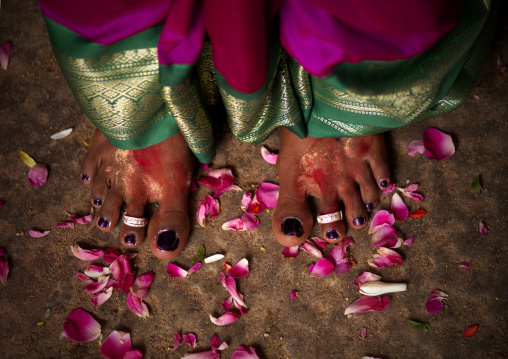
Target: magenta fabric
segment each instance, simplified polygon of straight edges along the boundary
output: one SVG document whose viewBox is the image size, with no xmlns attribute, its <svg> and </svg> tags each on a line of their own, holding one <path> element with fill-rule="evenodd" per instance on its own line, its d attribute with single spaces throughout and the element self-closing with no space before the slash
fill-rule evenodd
<svg viewBox="0 0 508 359">
<path fill-rule="evenodd" d="M 354 0 L 282 0 L 280 11 L 280 37 L 282 45 L 289 54 L 294 58 L 310 73 L 318 77 L 325 77 L 331 74 L 334 68 L 341 63 L 357 63 L 363 61 L 389 61 L 411 58 L 427 50 L 455 26 L 464 1 L 460 0 L 418 0 L 362 1 Z"/>
</svg>

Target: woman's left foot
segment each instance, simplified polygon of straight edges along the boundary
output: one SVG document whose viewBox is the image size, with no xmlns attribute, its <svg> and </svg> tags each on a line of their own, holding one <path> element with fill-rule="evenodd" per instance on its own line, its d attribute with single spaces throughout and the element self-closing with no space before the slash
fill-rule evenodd
<svg viewBox="0 0 508 359">
<path fill-rule="evenodd" d="M 305 198 L 310 195 L 320 199 L 321 215 L 339 212 L 339 202 L 343 201 L 345 209 L 344 219 L 354 228 L 364 227 L 369 212 L 375 208 L 380 197 L 380 191 L 386 188 L 390 182 L 383 134 L 352 138 L 331 139 L 325 138 L 318 139 L 309 137 L 302 139 L 295 135 L 285 128 L 281 128 L 279 138 L 279 156 L 276 164 L 280 182 L 279 200 L 273 217 L 272 224 L 275 237 L 283 246 L 295 246 L 301 244 L 310 236 L 314 221 Z M 344 221 L 335 219 L 333 222 L 321 224 L 321 236 L 330 243 L 338 242 L 346 236 L 346 228 Z"/>
</svg>

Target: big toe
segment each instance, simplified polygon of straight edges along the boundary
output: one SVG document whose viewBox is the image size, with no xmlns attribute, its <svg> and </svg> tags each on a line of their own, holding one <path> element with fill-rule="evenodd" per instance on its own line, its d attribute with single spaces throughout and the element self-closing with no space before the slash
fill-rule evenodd
<svg viewBox="0 0 508 359">
<path fill-rule="evenodd" d="M 162 204 L 150 221 L 148 229 L 148 237 L 150 248 L 156 257 L 167 260 L 175 258 L 184 248 L 189 236 L 189 221 L 187 212 L 183 208 L 180 210 L 171 209 Z"/>
<path fill-rule="evenodd" d="M 313 218 L 306 201 L 300 201 L 287 197 L 279 197 L 278 202 L 273 215 L 272 222 L 273 233 L 281 245 L 288 247 L 297 246 L 304 242 L 310 235 L 313 228 Z"/>
</svg>

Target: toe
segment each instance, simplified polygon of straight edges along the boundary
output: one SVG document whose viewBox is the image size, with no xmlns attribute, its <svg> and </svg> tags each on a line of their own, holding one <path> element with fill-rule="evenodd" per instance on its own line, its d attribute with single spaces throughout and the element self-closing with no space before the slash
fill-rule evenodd
<svg viewBox="0 0 508 359">
<path fill-rule="evenodd" d="M 390 182 L 390 174 L 384 142 L 381 144 L 379 144 L 380 149 L 377 151 L 373 151 L 369 160 L 369 163 L 372 170 L 373 175 L 377 184 L 382 191 L 387 188 Z M 384 140 L 382 137 L 381 139 L 383 142 Z"/>
<path fill-rule="evenodd" d="M 272 220 L 272 226 L 273 232 L 277 240 L 284 246 L 289 247 L 296 246 L 304 242 L 311 234 L 313 226 L 313 220 L 312 215 L 305 200 L 301 201 L 288 197 L 279 197 Z"/>
<path fill-rule="evenodd" d="M 371 212 L 377 205 L 379 200 L 379 188 L 375 180 L 372 175 L 370 168 L 366 165 L 363 171 L 362 169 L 360 176 L 357 177 L 356 180 L 360 188 L 360 192 L 363 203 L 367 212 Z"/>
<path fill-rule="evenodd" d="M 360 228 L 366 223 L 367 219 L 367 212 L 361 196 L 357 187 L 356 183 L 350 182 L 341 188 L 339 192 L 340 197 L 341 197 L 345 207 L 345 216 L 349 224 L 354 228 Z"/>
<path fill-rule="evenodd" d="M 114 229 L 118 222 L 120 215 L 120 209 L 123 202 L 123 198 L 120 192 L 114 189 L 110 189 L 107 194 L 105 198 L 104 202 L 97 215 L 96 225 L 102 230 L 106 232 L 109 232 Z"/>
<path fill-rule="evenodd" d="M 91 201 L 92 205 L 96 208 L 100 208 L 104 204 L 109 188 L 107 178 L 105 172 L 101 172 L 95 177 L 92 185 L 91 192 Z"/>
<path fill-rule="evenodd" d="M 330 243 L 337 243 L 345 237 L 346 232 L 346 228 L 345 223 L 341 220 L 328 223 L 321 223 L 320 227 L 321 231 L 321 235 L 323 239 Z M 333 195 L 325 197 L 322 197 L 320 201 L 321 203 L 321 215 L 335 213 L 339 211 L 339 204 L 337 198 Z"/>
<path fill-rule="evenodd" d="M 129 247 L 136 247 L 140 245 L 143 241 L 145 236 L 145 226 L 142 227 L 132 226 L 124 223 L 122 226 L 120 236 L 122 244 Z M 132 199 L 128 204 L 126 210 L 125 215 L 136 218 L 145 218 L 145 212 L 146 200 L 142 199 Z"/>
</svg>

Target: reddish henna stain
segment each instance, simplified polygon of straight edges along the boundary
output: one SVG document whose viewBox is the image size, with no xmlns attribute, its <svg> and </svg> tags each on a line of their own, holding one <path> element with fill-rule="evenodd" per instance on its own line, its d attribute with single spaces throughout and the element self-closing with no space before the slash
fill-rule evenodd
<svg viewBox="0 0 508 359">
<path fill-rule="evenodd" d="M 159 158 L 160 154 L 160 150 L 158 146 L 152 146 L 142 149 L 134 150 L 133 153 L 134 158 L 137 164 L 145 170 L 149 169 Z"/>
</svg>

